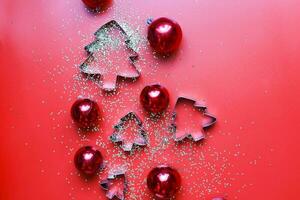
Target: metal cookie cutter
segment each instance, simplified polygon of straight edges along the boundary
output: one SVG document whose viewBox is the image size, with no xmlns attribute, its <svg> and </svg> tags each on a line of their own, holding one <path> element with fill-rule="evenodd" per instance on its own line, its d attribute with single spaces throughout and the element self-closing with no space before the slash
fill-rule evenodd
<svg viewBox="0 0 300 200">
<path fill-rule="evenodd" d="M 146 146 L 148 143 L 146 131 L 145 131 L 141 120 L 137 115 L 137 114 L 133 112 L 130 112 L 120 119 L 119 123 L 114 126 L 114 131 L 112 135 L 110 136 L 110 140 L 114 143 L 121 143 L 121 147 L 123 150 L 128 152 L 133 150 L 132 149 L 136 146 Z M 137 130 L 136 130 L 138 133 L 136 137 L 135 135 L 133 141 L 127 141 L 124 137 L 123 133 L 126 128 L 126 123 L 130 121 L 134 121 L 134 122 L 137 126 Z"/>
<path fill-rule="evenodd" d="M 206 129 L 210 127 L 214 124 L 216 123 L 216 117 L 212 115 L 207 112 L 207 108 L 203 102 L 199 101 L 198 101 L 184 97 L 179 97 L 176 102 L 172 115 L 171 124 L 170 129 L 171 127 L 171 132 L 174 133 L 174 137 L 175 141 L 181 141 L 187 138 L 191 139 L 196 142 L 201 140 L 205 138 L 204 131 Z M 192 104 L 198 111 L 203 113 L 203 117 L 204 116 L 208 119 L 207 121 L 202 123 L 199 127 L 200 130 L 196 132 L 189 133 L 178 129 L 176 122 L 177 113 L 176 112 L 176 108 L 178 104 L 179 104 L 183 102 L 188 102 Z"/>
<path fill-rule="evenodd" d="M 103 49 L 107 43 L 114 45 L 116 41 L 113 39 L 109 39 L 110 35 L 109 36 L 109 31 L 115 29 L 125 38 L 124 42 L 130 54 L 129 61 L 132 67 L 133 67 L 134 73 L 124 72 L 119 72 L 111 77 L 112 81 L 108 82 L 104 80 L 100 85 L 101 88 L 106 91 L 114 91 L 117 87 L 116 85 L 118 77 L 123 77 L 121 78 L 136 80 L 140 75 L 140 71 L 136 68 L 135 63 L 138 58 L 138 54 L 132 47 L 130 38 L 123 28 L 114 20 L 112 20 L 101 27 L 93 34 L 97 37 L 93 42 L 85 47 L 85 49 L 88 53 L 88 57 L 79 67 L 80 71 L 85 74 L 92 78 L 97 77 L 102 77 L 112 75 L 110 74 L 105 74 L 105 70 L 108 64 L 112 61 L 106 58 L 105 58 L 103 63 L 101 64 L 103 69 L 95 68 L 91 67 L 92 64 L 98 61 L 94 58 L 96 53 L 101 53 L 105 54 Z M 112 59 L 119 59 L 115 57 Z"/>
<path fill-rule="evenodd" d="M 120 200 L 124 200 L 125 198 L 125 194 L 127 190 L 128 186 L 127 181 L 125 174 L 126 170 L 122 169 L 118 170 L 109 172 L 107 178 L 101 181 L 100 183 L 100 187 L 104 190 L 106 191 L 106 197 L 109 199 L 114 199 L 116 198 Z M 122 178 L 123 180 L 123 184 L 122 186 L 118 186 L 114 185 L 113 181 L 118 178 Z"/>
</svg>

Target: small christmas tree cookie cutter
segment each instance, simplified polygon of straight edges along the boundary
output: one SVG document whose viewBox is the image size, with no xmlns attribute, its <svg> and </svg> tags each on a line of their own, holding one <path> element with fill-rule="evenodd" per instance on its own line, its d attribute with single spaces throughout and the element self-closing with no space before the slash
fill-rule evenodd
<svg viewBox="0 0 300 200">
<path fill-rule="evenodd" d="M 123 73 L 118 73 L 116 74 L 116 78 L 113 84 L 111 85 L 107 85 L 107 86 L 103 83 L 101 86 L 102 89 L 106 91 L 113 91 L 117 88 L 116 84 L 118 77 L 121 77 L 127 79 L 135 80 L 141 76 L 140 71 L 136 68 L 135 64 L 137 59 L 139 57 L 137 52 L 132 48 L 131 43 L 130 37 L 128 35 L 118 22 L 114 20 L 112 20 L 100 27 L 94 34 L 96 36 L 96 40 L 90 44 L 85 47 L 86 52 L 87 51 L 88 55 L 87 59 L 79 66 L 80 71 L 90 77 L 95 77 L 104 76 L 102 75 L 104 74 L 97 70 L 90 69 L 89 65 L 95 60 L 94 54 L 98 51 L 99 51 L 99 49 L 94 47 L 102 43 L 104 39 L 100 37 L 102 31 L 103 32 L 107 32 L 107 30 L 114 29 L 118 29 L 121 34 L 126 38 L 124 42 L 127 48 L 131 53 L 133 55 L 129 56 L 129 61 L 133 67 L 135 74 Z"/>
<path fill-rule="evenodd" d="M 104 190 L 106 191 L 106 197 L 109 199 L 113 199 L 117 198 L 120 200 L 124 200 L 125 198 L 125 194 L 127 190 L 128 186 L 127 180 L 125 174 L 126 170 L 124 169 L 119 169 L 117 170 L 113 170 L 109 172 L 107 178 L 101 181 L 100 183 L 100 187 Z M 124 180 L 122 189 L 118 188 L 111 188 L 113 179 L 114 180 L 118 178 L 123 178 Z"/>
<path fill-rule="evenodd" d="M 185 97 L 181 96 L 179 97 L 178 97 L 173 110 L 172 115 L 170 129 L 172 134 L 173 132 L 174 136 L 174 140 L 178 142 L 179 142 L 187 138 L 188 138 L 196 142 L 201 140 L 205 138 L 204 130 L 208 129 L 216 123 L 216 117 L 211 114 L 207 112 L 207 107 L 204 103 L 204 102 L 192 99 Z M 202 129 L 197 132 L 191 133 L 186 132 L 183 134 L 178 134 L 177 130 L 178 128 L 176 122 L 177 113 L 176 111 L 176 107 L 183 101 L 189 102 L 190 103 L 200 112 L 202 112 L 205 117 L 209 118 L 208 122 L 200 124 L 199 128 Z"/>
<path fill-rule="evenodd" d="M 133 112 L 130 112 L 120 119 L 119 123 L 114 126 L 114 131 L 112 135 L 110 136 L 110 140 L 114 143 L 121 143 L 121 147 L 124 151 L 128 152 L 132 151 L 134 147 L 139 146 L 145 146 L 148 144 L 147 135 L 145 130 L 143 126 L 142 120 L 139 118 L 137 114 Z M 124 140 L 123 133 L 125 125 L 129 120 L 134 120 L 134 121 L 138 128 L 137 133 L 138 131 L 138 136 L 133 138 L 135 139 L 131 142 L 129 142 L 125 143 Z"/>
</svg>

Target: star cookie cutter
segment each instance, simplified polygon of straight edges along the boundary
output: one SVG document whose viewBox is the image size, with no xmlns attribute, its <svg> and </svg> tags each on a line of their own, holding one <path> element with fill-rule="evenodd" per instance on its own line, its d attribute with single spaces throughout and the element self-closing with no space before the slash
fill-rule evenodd
<svg viewBox="0 0 300 200">
<path fill-rule="evenodd" d="M 142 122 L 141 120 L 136 113 L 132 112 L 130 112 L 120 119 L 119 123 L 114 126 L 114 131 L 112 135 L 110 136 L 110 140 L 114 143 L 121 143 L 121 147 L 124 151 L 128 152 L 132 151 L 134 147 L 139 146 L 145 146 L 148 144 L 147 135 Z M 133 120 L 138 129 L 138 131 L 137 129 L 138 135 L 134 137 L 133 141 L 126 141 L 123 134 L 124 130 L 127 128 L 126 123 L 132 120 Z"/>
<path fill-rule="evenodd" d="M 100 187 L 104 190 L 106 191 L 106 197 L 109 199 L 114 199 L 116 198 L 120 200 L 124 200 L 125 198 L 125 194 L 127 191 L 128 185 L 127 180 L 125 174 L 126 170 L 122 169 L 118 170 L 112 171 L 111 170 L 108 174 L 107 178 L 101 181 L 100 183 Z M 115 186 L 114 188 L 113 183 L 113 181 L 118 178 L 122 178 L 123 180 L 123 186 L 122 188 Z"/>
<path fill-rule="evenodd" d="M 189 98 L 183 97 L 178 97 L 178 98 L 175 104 L 172 115 L 170 128 L 172 133 L 174 134 L 174 140 L 178 142 L 184 140 L 185 138 L 189 138 L 195 142 L 199 141 L 205 138 L 204 130 L 208 129 L 216 123 L 216 117 L 211 114 L 207 112 L 207 107 L 204 103 L 204 102 L 194 100 Z M 190 103 L 200 112 L 202 112 L 204 117 L 208 119 L 207 122 L 202 123 L 199 127 L 200 129 L 199 131 L 191 133 L 189 133 L 185 131 L 178 131 L 178 128 L 176 122 L 177 115 L 176 108 L 179 104 L 183 102 L 187 102 Z"/>
<path fill-rule="evenodd" d="M 103 69 L 98 69 L 90 67 L 93 62 L 97 62 L 95 54 L 104 49 L 100 49 L 104 47 L 109 40 L 112 44 L 114 41 L 113 39 L 108 39 L 109 31 L 114 29 L 118 30 L 121 35 L 125 38 L 124 42 L 128 51 L 130 52 L 129 60 L 129 64 L 133 67 L 134 73 L 130 74 L 129 72 L 119 72 L 113 75 L 114 80 L 109 82 L 104 81 L 100 81 L 100 86 L 103 90 L 108 91 L 112 91 L 116 90 L 117 86 L 117 81 L 119 77 L 127 79 L 135 80 L 141 76 L 140 71 L 136 68 L 135 63 L 139 56 L 137 52 L 133 49 L 131 41 L 129 36 L 117 21 L 113 20 L 100 27 L 94 34 L 97 38 L 90 44 L 85 47 L 86 52 L 87 50 L 88 55 L 87 59 L 79 66 L 80 71 L 84 74 L 91 78 L 100 77 L 104 78 L 105 74 L 105 70 L 103 70 L 108 67 L 105 65 L 111 61 L 106 58 L 105 63 L 101 68 L 105 68 Z M 114 57 L 115 60 L 119 58 Z"/>
</svg>

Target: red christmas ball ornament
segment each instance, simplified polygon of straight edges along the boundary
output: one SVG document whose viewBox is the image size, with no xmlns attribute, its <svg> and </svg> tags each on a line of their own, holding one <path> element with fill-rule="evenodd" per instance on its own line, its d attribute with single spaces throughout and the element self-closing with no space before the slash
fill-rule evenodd
<svg viewBox="0 0 300 200">
<path fill-rule="evenodd" d="M 151 46 L 157 53 L 165 55 L 171 53 L 175 51 L 179 48 L 182 38 L 182 31 L 180 25 L 176 22 L 167 18 L 163 17 L 158 19 L 157 19 L 150 24 L 148 30 L 148 40 Z"/>
<path fill-rule="evenodd" d="M 101 10 L 105 9 L 110 5 L 112 0 L 82 0 L 85 5 L 89 8 L 92 9 Z"/>
<path fill-rule="evenodd" d="M 80 148 L 76 153 L 74 157 L 74 163 L 77 169 L 82 173 L 86 175 L 92 175 L 94 174 L 102 167 L 103 163 L 103 158 L 100 152 L 94 148 L 90 146 L 87 146 Z"/>
<path fill-rule="evenodd" d="M 98 125 L 100 115 L 99 112 L 99 107 L 97 103 L 89 99 L 79 99 L 73 103 L 71 110 L 71 115 L 73 119 L 78 125 L 79 127 L 84 128 L 90 128 L 97 127 Z"/>
<path fill-rule="evenodd" d="M 177 170 L 165 165 L 161 165 L 151 170 L 152 171 L 148 174 L 147 181 L 147 185 L 150 191 L 154 194 L 157 199 L 169 199 L 173 197 L 180 188 L 181 186 L 181 179 L 180 175 Z"/>
<path fill-rule="evenodd" d="M 165 110 L 168 106 L 169 102 L 169 94 L 166 88 L 158 84 L 153 84 L 155 85 L 150 85 L 145 87 L 142 91 L 140 95 L 140 102 L 146 111 L 156 114 L 161 112 Z"/>
</svg>

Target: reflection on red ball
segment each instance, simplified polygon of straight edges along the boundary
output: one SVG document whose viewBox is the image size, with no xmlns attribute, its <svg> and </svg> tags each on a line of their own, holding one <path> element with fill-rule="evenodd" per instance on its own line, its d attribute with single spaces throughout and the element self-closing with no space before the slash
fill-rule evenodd
<svg viewBox="0 0 300 200">
<path fill-rule="evenodd" d="M 102 10 L 107 8 L 111 2 L 111 0 L 82 0 L 83 2 L 88 8 L 93 9 L 98 9 Z"/>
<path fill-rule="evenodd" d="M 162 54 L 167 54 L 171 53 L 175 51 L 179 48 L 182 38 L 182 32 L 181 28 L 178 23 L 167 18 L 162 17 L 164 18 L 161 18 L 157 19 L 150 24 L 148 30 L 148 40 L 151 46 L 157 53 Z"/>
<path fill-rule="evenodd" d="M 169 103 L 169 94 L 166 88 L 158 84 L 153 84 L 155 85 L 150 85 L 145 87 L 142 91 L 140 95 L 140 103 L 142 104 L 143 108 L 149 112 L 156 114 L 162 112 L 168 107 Z"/>
<path fill-rule="evenodd" d="M 147 181 L 147 185 L 150 191 L 154 194 L 157 199 L 169 199 L 173 197 L 180 188 L 181 186 L 181 179 L 180 175 L 177 170 L 165 165 L 161 165 L 151 170 L 152 171 L 148 174 Z"/>
<path fill-rule="evenodd" d="M 71 115 L 73 119 L 78 125 L 79 127 L 84 128 L 93 128 L 98 126 L 99 118 L 99 107 L 97 103 L 89 99 L 78 99 L 72 106 L 71 111 Z"/>
<path fill-rule="evenodd" d="M 86 175 L 92 175 L 94 174 L 102 167 L 103 163 L 103 158 L 100 152 L 100 151 L 97 150 L 90 146 L 86 146 L 81 148 L 76 152 L 74 159 L 74 163 L 77 169 L 82 173 Z"/>
</svg>

